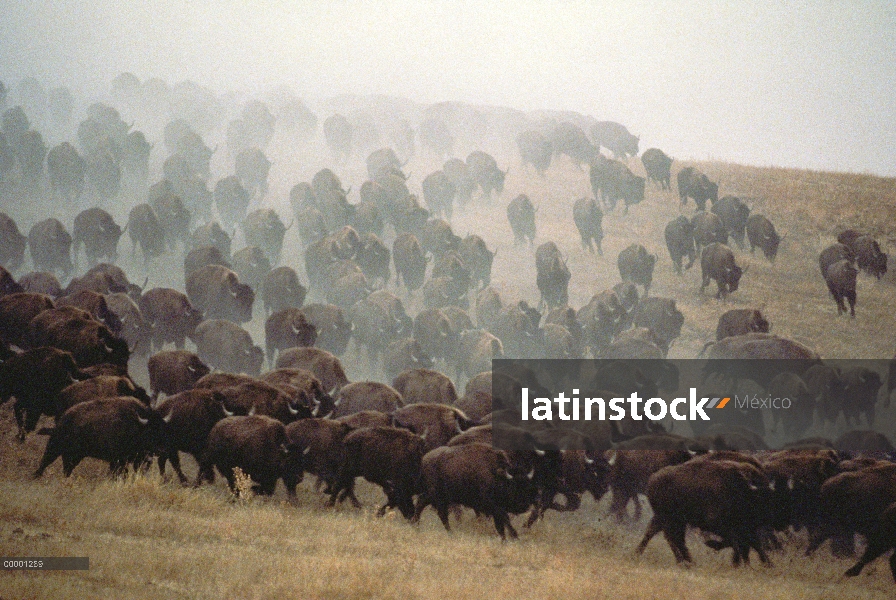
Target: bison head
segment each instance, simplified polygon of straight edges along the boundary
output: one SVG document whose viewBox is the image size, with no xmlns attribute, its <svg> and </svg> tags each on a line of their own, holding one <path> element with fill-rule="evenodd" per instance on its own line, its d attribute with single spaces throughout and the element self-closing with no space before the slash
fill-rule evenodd
<svg viewBox="0 0 896 600">
<path fill-rule="evenodd" d="M 743 269 L 736 265 L 726 272 L 725 281 L 727 284 L 730 292 L 733 292 L 737 290 L 739 285 L 739 282 L 743 274 Z"/>
</svg>

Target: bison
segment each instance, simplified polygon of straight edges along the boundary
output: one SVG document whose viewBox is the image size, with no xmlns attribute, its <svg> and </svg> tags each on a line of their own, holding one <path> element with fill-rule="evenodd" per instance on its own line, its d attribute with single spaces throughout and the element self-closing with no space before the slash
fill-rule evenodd
<svg viewBox="0 0 896 600">
<path fill-rule="evenodd" d="M 779 236 L 771 222 L 768 218 L 760 214 L 751 214 L 747 220 L 746 227 L 746 231 L 750 246 L 751 255 L 757 247 L 762 250 L 764 255 L 769 261 L 774 262 L 777 254 L 779 245 L 783 238 Z"/>
<path fill-rule="evenodd" d="M 583 198 L 576 200 L 573 209 L 574 222 L 579 232 L 582 242 L 582 247 L 593 253 L 596 245 L 598 254 L 602 255 L 601 243 L 604 236 L 602 226 L 602 222 L 603 214 L 594 199 L 590 198 Z"/>
<path fill-rule="evenodd" d="M 736 265 L 734 255 L 730 248 L 722 244 L 714 243 L 704 248 L 701 258 L 701 269 L 702 275 L 701 292 L 711 280 L 715 280 L 718 287 L 716 298 L 723 298 L 738 289 L 740 279 L 744 272 L 740 267 Z"/>
<path fill-rule="evenodd" d="M 207 265 L 190 274 L 186 281 L 186 292 L 190 302 L 208 318 L 228 319 L 238 323 L 244 323 L 252 320 L 252 306 L 254 302 L 255 295 L 253 291 L 248 285 L 241 283 L 236 273 L 225 267 L 218 265 Z"/>
<path fill-rule="evenodd" d="M 649 179 L 659 184 L 663 190 L 668 190 L 671 186 L 670 182 L 671 178 L 671 166 L 673 159 L 665 154 L 662 150 L 655 148 L 650 148 L 642 154 L 641 160 Z"/>
</svg>

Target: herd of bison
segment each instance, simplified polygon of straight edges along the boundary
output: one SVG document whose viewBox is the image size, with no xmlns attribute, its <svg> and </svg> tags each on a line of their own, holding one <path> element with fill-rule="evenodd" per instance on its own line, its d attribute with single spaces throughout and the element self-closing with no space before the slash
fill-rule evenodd
<svg viewBox="0 0 896 600">
<path fill-rule="evenodd" d="M 703 349 L 710 359 L 777 358 L 812 362 L 803 373 L 782 373 L 773 383 L 810 402 L 808 418 L 784 424 L 796 440 L 814 417 L 869 425 L 834 440 L 808 437 L 776 451 L 765 448 L 760 434 L 732 423 L 689 438 L 631 421 L 608 426 L 572 449 L 549 428 L 523 431 L 506 418 L 492 422 L 495 389 L 519 395 L 513 372 L 491 372 L 493 358 L 664 359 L 685 322 L 673 299 L 649 295 L 658 257 L 636 243 L 617 255 L 620 282 L 577 310 L 569 306 L 567 257 L 550 240 L 535 247 L 537 206 L 523 193 L 508 203 L 506 217 L 516 245 L 533 248 L 539 304 L 504 302 L 491 282 L 495 249 L 488 246 L 490 223 L 462 238 L 451 229 L 454 211 L 502 195 L 506 171 L 485 151 L 475 150 L 464 160 L 451 157 L 454 131 L 437 110 L 415 127 L 396 123 L 392 146 L 370 152 L 357 204 L 336 172 L 358 153 L 364 128 L 337 113 L 325 119 L 320 130 L 334 162 L 289 191 L 289 216 L 263 206 L 271 163 L 263 150 L 273 136 L 274 118 L 264 104 L 253 100 L 226 128 L 234 172 L 210 185 L 212 150 L 185 118 L 165 125 L 163 178 L 149 186 L 151 139 L 123 121 L 116 107 L 98 103 L 89 107 L 75 137 L 49 148 L 21 105 L 4 109 L 0 139 L 0 403 L 12 400 L 19 438 L 47 436 L 35 478 L 61 457 L 65 477 L 86 457 L 107 461 L 113 473 L 145 468 L 153 457 L 163 475 L 169 462 L 182 484 L 214 482 L 216 470 L 236 490 L 235 468 L 251 477 L 256 492 L 270 495 L 281 480 L 291 496 L 305 473 L 313 474 L 331 506 L 346 499 L 360 507 L 353 488 L 359 476 L 381 487 L 386 499 L 378 514 L 394 508 L 413 523 L 432 504 L 445 528 L 463 505 L 492 518 L 500 536 L 518 537 L 509 515 L 528 513 L 527 528 L 551 510 L 577 510 L 583 494 L 612 494 L 611 512 L 619 522 L 640 518 L 643 494 L 653 512 L 638 553 L 661 531 L 679 563 L 692 561 L 684 540 L 687 527 L 700 528 L 710 549 L 732 548 L 734 565 L 748 561 L 752 549 L 766 564 L 783 531 L 808 531 L 808 555 L 829 539 L 835 556 L 855 555 L 855 534 L 865 537 L 864 552 L 848 576 L 896 546 L 896 455 L 888 438 L 873 431 L 875 404 L 887 407 L 896 379 L 859 366 L 838 370 L 801 343 L 773 335 L 760 309 L 730 309 L 720 317 L 716 341 Z M 719 186 L 693 166 L 673 170 L 673 159 L 654 147 L 639 154 L 646 178 L 630 171 L 640 141 L 617 123 L 535 120 L 512 138 L 524 168 L 543 174 L 559 154 L 568 157 L 589 180 L 593 195 L 575 202 L 568 235 L 580 235 L 583 251 L 602 255 L 604 211 L 630 211 L 652 190 L 677 188 L 683 212 L 664 227 L 671 268 L 679 275 L 699 261 L 702 289 L 714 282 L 719 300 L 737 292 L 744 272 L 731 245 L 775 261 L 782 238 L 771 221 L 735 196 L 719 197 Z M 881 279 L 888 261 L 875 238 L 848 229 L 819 256 L 819 269 L 839 312 L 854 316 L 859 272 Z M 445 165 L 421 179 L 419 196 L 410 190 L 404 162 L 415 140 Z M 140 274 L 173 258 L 183 266 L 184 289 L 149 287 Z M 364 361 L 372 380 L 349 382 L 342 360 Z M 316 116 L 294 105 L 293 126 L 317 132 Z M 83 207 L 69 227 L 52 215 L 58 205 Z M 302 254 L 286 257 L 283 238 L 295 227 Z M 193 456 L 199 472 L 192 483 L 181 469 L 180 452 Z M 41 213 L 25 235 L 10 214 Z M 148 370 L 149 391 L 128 375 L 136 361 Z M 510 451 L 493 446 L 492 429 L 517 440 Z M 256 345 L 247 326 L 263 319 L 264 347 Z M 125 202 L 127 221 L 119 224 L 105 208 Z M 45 101 L 50 114 L 66 101 L 56 89 Z M 119 91 L 135 91 L 133 80 L 118 78 Z M 231 251 L 238 229 L 247 247 Z M 6 103 L 6 88 L 0 82 L 0 109 Z M 412 316 L 408 300 L 424 307 Z M 896 579 L 896 552 L 889 564 Z"/>
</svg>

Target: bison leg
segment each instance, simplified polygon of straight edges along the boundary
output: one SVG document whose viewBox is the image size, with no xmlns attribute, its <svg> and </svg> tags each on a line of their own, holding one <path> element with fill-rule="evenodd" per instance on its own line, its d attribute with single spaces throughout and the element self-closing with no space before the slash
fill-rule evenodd
<svg viewBox="0 0 896 600">
<path fill-rule="evenodd" d="M 426 494 L 419 495 L 414 508 L 414 513 L 411 519 L 411 523 L 418 523 L 423 511 L 430 503 L 429 499 L 427 498 Z"/>
<path fill-rule="evenodd" d="M 170 461 L 173 468 L 178 476 L 179 480 L 183 486 L 187 484 L 188 480 L 181 468 L 179 457 L 179 452 L 176 450 L 169 455 L 167 457 Z M 159 455 L 159 468 L 160 474 L 164 475 L 164 469 L 163 462 L 166 457 L 165 455 Z"/>
<path fill-rule="evenodd" d="M 518 534 L 511 524 L 510 519 L 508 514 L 502 510 L 496 510 L 493 518 L 496 529 L 503 540 L 506 540 L 505 531 L 510 534 L 511 539 L 518 539 Z"/>
<path fill-rule="evenodd" d="M 447 504 L 439 504 L 435 506 L 436 510 L 441 521 L 446 530 L 450 532 L 451 530 L 449 522 L 449 517 L 448 508 L 449 508 Z M 501 533 L 503 539 L 503 534 L 499 529 L 499 533 Z"/>
<path fill-rule="evenodd" d="M 34 479 L 40 478 L 43 474 L 46 468 L 56 460 L 61 455 L 60 444 L 56 441 L 55 436 L 51 436 L 47 444 L 43 457 L 39 466 L 33 475 Z"/>
<path fill-rule="evenodd" d="M 878 539 L 869 539 L 866 549 L 859 561 L 852 567 L 846 571 L 845 575 L 851 577 L 859 575 L 864 567 L 875 560 L 893 547 L 892 544 L 887 544 Z M 891 569 L 896 564 L 893 557 L 896 557 L 896 552 L 890 560 Z M 896 579 L 896 573 L 894 573 L 894 579 Z"/>
<path fill-rule="evenodd" d="M 686 523 L 675 522 L 668 526 L 664 530 L 664 535 L 674 554 L 677 562 L 693 562 L 685 543 Z"/>
<path fill-rule="evenodd" d="M 637 555 L 643 554 L 644 551 L 650 540 L 663 529 L 660 520 L 656 515 L 651 520 L 636 550 Z"/>
<path fill-rule="evenodd" d="M 14 413 L 18 428 L 17 438 L 20 442 L 24 442 L 26 434 L 25 424 L 26 414 L 25 408 L 21 400 L 16 399 L 14 406 Z"/>
<path fill-rule="evenodd" d="M 80 463 L 84 456 L 62 454 L 63 468 L 63 472 L 65 477 L 70 477 L 75 467 Z"/>
</svg>

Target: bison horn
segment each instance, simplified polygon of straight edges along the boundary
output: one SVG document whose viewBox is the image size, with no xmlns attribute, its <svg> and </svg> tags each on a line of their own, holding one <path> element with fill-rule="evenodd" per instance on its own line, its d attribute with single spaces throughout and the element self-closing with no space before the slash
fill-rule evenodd
<svg viewBox="0 0 896 600">
<path fill-rule="evenodd" d="M 197 372 L 196 371 L 196 368 L 191 365 L 187 365 L 187 370 L 193 373 Z"/>
<path fill-rule="evenodd" d="M 587 465 L 591 465 L 595 463 L 594 459 L 589 458 L 586 454 L 584 457 L 584 461 Z"/>
<path fill-rule="evenodd" d="M 252 416 L 256 414 L 256 407 L 253 405 L 248 412 L 248 416 Z"/>
<path fill-rule="evenodd" d="M 173 411 L 171 411 L 162 419 L 165 424 L 166 422 L 166 424 L 170 422 L 173 416 Z"/>
<path fill-rule="evenodd" d="M 422 440 L 425 440 L 427 436 L 429 431 L 429 427 L 428 426 L 420 436 Z"/>
<path fill-rule="evenodd" d="M 104 343 L 104 345 L 103 346 L 106 352 L 111 354 L 113 351 L 113 349 Z"/>
<path fill-rule="evenodd" d="M 281 443 L 280 447 L 283 454 L 285 455 L 289 454 L 289 449 L 285 443 Z"/>
<path fill-rule="evenodd" d="M 228 410 L 224 404 L 225 403 L 221 403 L 221 407 L 223 412 L 226 417 L 231 417 L 235 415 L 235 413 L 231 411 Z"/>
<path fill-rule="evenodd" d="M 139 417 L 138 415 L 138 420 L 140 423 L 140 424 L 145 426 L 146 425 L 149 423 L 149 419 L 147 418 Z"/>
<path fill-rule="evenodd" d="M 459 433 L 463 433 L 463 431 L 461 428 L 461 426 L 459 421 L 456 421 L 456 431 Z"/>
<path fill-rule="evenodd" d="M 794 477 L 789 477 L 787 483 L 788 490 L 793 490 L 795 486 Z"/>
<path fill-rule="evenodd" d="M 291 415 L 297 415 L 299 412 L 297 408 L 294 408 L 294 404 L 290 402 L 287 406 L 289 411 Z"/>
<path fill-rule="evenodd" d="M 535 452 L 537 456 L 541 457 L 545 456 L 546 452 L 545 451 L 538 448 L 534 448 L 534 452 Z"/>
<path fill-rule="evenodd" d="M 507 479 L 511 480 L 513 479 L 513 475 L 509 472 L 508 471 L 504 471 L 504 475 Z"/>
<path fill-rule="evenodd" d="M 311 447 L 310 445 L 304 449 L 302 453 L 303 457 L 304 456 L 310 453 L 311 449 Z"/>
<path fill-rule="evenodd" d="M 617 452 L 613 450 L 612 454 L 608 460 L 608 464 L 612 467 L 615 463 L 617 458 Z"/>
<path fill-rule="evenodd" d="M 534 466 L 530 471 L 526 476 L 526 477 L 528 480 L 532 480 L 534 476 Z"/>
</svg>

